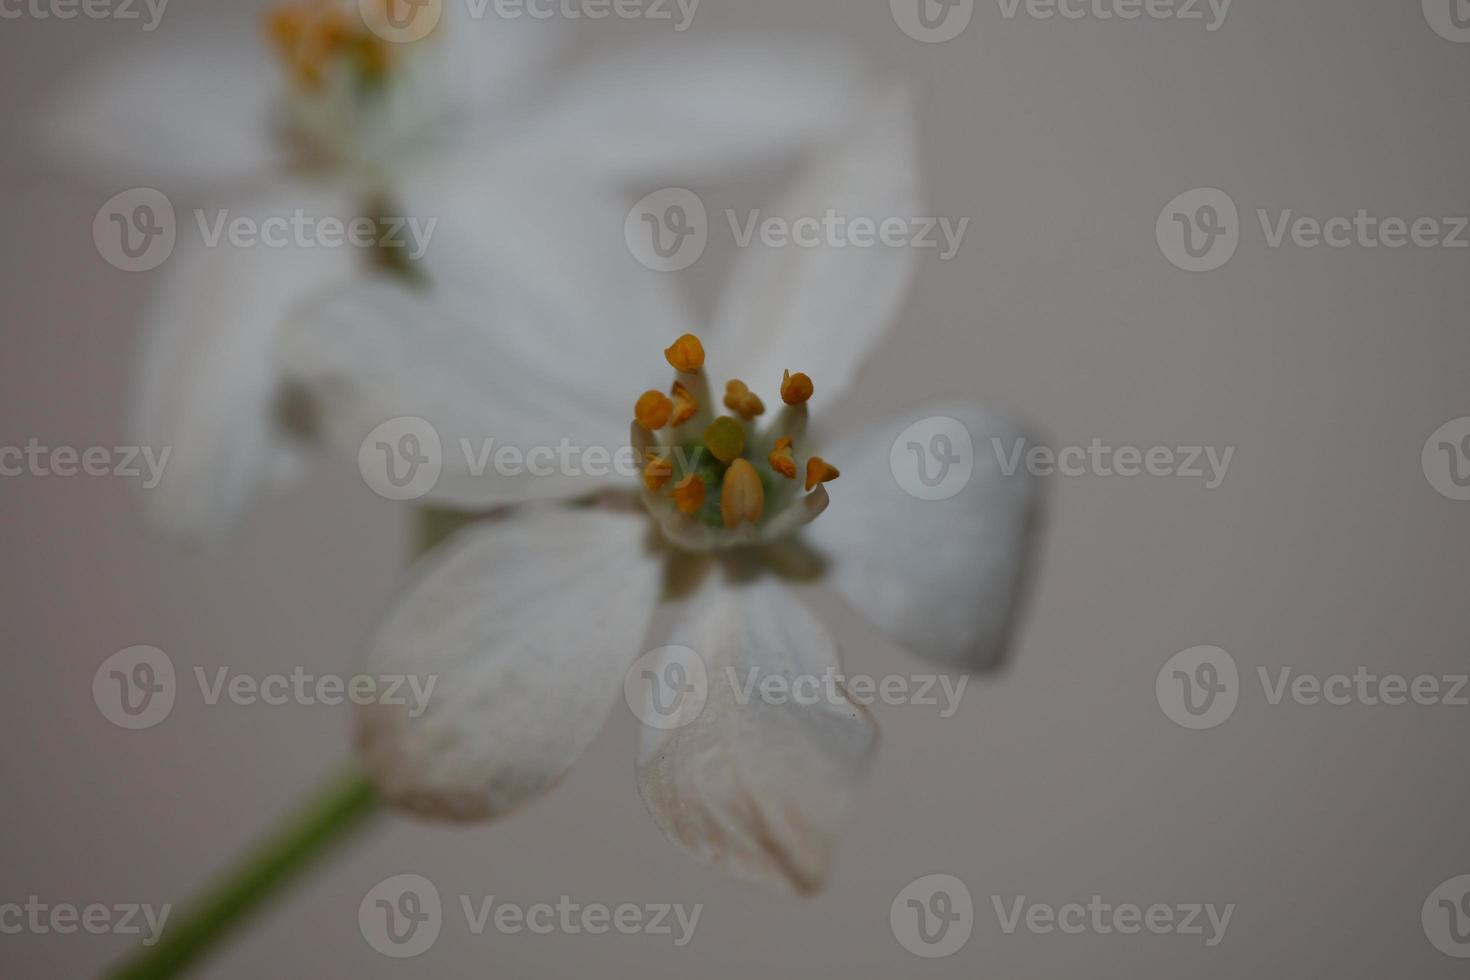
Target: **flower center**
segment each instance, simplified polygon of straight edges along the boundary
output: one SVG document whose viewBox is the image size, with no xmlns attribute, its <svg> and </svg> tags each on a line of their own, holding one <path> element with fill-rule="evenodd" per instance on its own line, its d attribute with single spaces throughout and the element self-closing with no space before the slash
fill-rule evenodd
<svg viewBox="0 0 1470 980">
<path fill-rule="evenodd" d="M 722 403 L 729 414 L 715 415 L 703 346 L 695 335 L 683 335 L 664 354 L 677 374 L 668 394 L 652 389 L 636 400 L 632 433 L 634 445 L 646 461 L 643 477 L 643 502 L 673 543 L 695 551 L 765 542 L 786 534 L 817 517 L 829 502 L 824 484 L 838 478 L 838 470 L 808 450 L 807 439 L 808 403 L 815 389 L 808 375 L 785 373 L 779 389 L 783 407 L 765 427 L 756 423 L 766 412 L 765 403 L 737 378 L 726 383 Z"/>
<path fill-rule="evenodd" d="M 266 15 L 267 35 L 284 63 L 290 81 L 297 90 L 312 94 L 321 93 L 335 72 L 344 72 L 359 88 L 380 85 L 389 77 L 394 64 L 393 44 L 384 36 L 370 29 L 363 16 L 378 15 L 384 24 L 395 6 L 408 0 L 374 0 L 360 7 L 356 0 L 288 0 L 271 8 Z"/>
</svg>

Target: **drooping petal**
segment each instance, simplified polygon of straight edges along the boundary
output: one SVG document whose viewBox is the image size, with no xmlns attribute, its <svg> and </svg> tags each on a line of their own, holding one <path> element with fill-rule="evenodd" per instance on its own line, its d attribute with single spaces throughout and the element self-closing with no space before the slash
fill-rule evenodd
<svg viewBox="0 0 1470 980">
<path fill-rule="evenodd" d="M 883 245 L 880 233 L 885 220 L 907 221 L 923 216 L 914 111 L 907 90 L 888 88 L 868 103 L 866 110 L 852 115 L 846 131 L 818 149 L 783 200 L 768 212 L 789 222 L 808 221 L 801 233 L 809 245 L 766 246 L 758 233 L 740 253 L 716 314 L 711 361 L 760 391 L 775 391 L 785 369 L 813 372 L 821 404 L 830 404 L 851 381 L 865 358 L 895 320 L 912 283 L 915 266 L 915 250 L 906 243 Z M 830 213 L 847 224 L 831 233 L 817 226 Z M 853 238 L 853 222 L 871 223 Z"/>
<path fill-rule="evenodd" d="M 288 235 L 280 247 L 231 245 L 227 231 L 212 245 L 193 216 L 180 215 L 177 243 L 171 256 L 155 271 L 157 290 L 144 317 L 139 365 L 132 398 L 130 427 L 133 444 L 170 450 L 161 483 L 143 494 L 147 516 L 158 526 L 191 537 L 218 538 L 240 520 L 256 493 L 294 471 L 300 446 L 281 421 L 281 378 L 272 352 L 282 321 L 291 305 L 328 283 L 357 275 L 361 256 L 348 248 L 302 247 Z M 344 216 L 346 203 L 300 187 L 224 211 L 225 220 L 289 218 L 297 207 L 317 216 Z M 214 225 L 220 216 L 209 213 L 205 225 Z"/>
<path fill-rule="evenodd" d="M 426 816 L 465 820 L 498 817 L 554 785 L 597 734 L 620 694 L 622 675 L 633 659 L 657 599 L 660 564 L 646 548 L 647 521 L 636 515 L 553 507 L 520 512 L 499 521 L 467 529 L 428 558 L 411 585 L 401 594 L 372 639 L 362 672 L 372 676 L 406 676 L 434 686 L 421 705 L 376 703 L 357 709 L 357 741 L 367 770 L 389 803 Z"/>
<path fill-rule="evenodd" d="M 742 586 L 710 582 L 681 614 L 668 642 L 694 650 L 704 665 L 705 695 L 701 708 L 693 699 L 674 728 L 643 727 L 637 782 L 646 805 L 664 832 L 697 859 L 742 878 L 811 894 L 828 876 L 836 837 L 848 819 L 876 741 L 876 729 L 866 709 L 852 702 L 835 679 L 839 666 L 834 638 L 777 579 L 764 578 Z M 791 696 L 762 694 L 761 683 L 770 676 L 789 686 Z"/>
<path fill-rule="evenodd" d="M 825 455 L 841 463 L 842 479 L 832 486 L 832 505 L 805 533 L 830 558 L 829 579 L 857 612 L 910 651 L 963 671 L 994 666 L 1004 655 L 1023 586 L 1039 492 L 1038 481 L 1020 464 L 1008 475 L 1021 432 L 1011 421 L 974 407 L 948 406 L 838 438 Z"/>
<path fill-rule="evenodd" d="M 393 418 L 415 416 L 432 424 L 443 448 L 443 472 L 427 499 L 451 506 L 473 507 L 586 494 L 604 485 L 631 483 L 643 468 L 628 448 L 628 424 L 637 395 L 666 379 L 660 351 L 684 330 L 679 301 L 665 278 L 637 266 L 622 243 L 622 205 L 584 181 L 505 176 L 493 181 L 412 184 L 411 214 L 438 219 L 424 263 L 430 282 L 426 289 L 376 282 L 322 295 L 291 327 L 282 346 L 283 365 L 320 403 L 326 435 L 353 458 L 372 429 Z"/>
<path fill-rule="evenodd" d="M 162 33 L 144 33 L 131 49 L 63 81 L 55 98 L 45 103 L 37 119 L 42 147 L 65 168 L 91 174 L 120 188 L 132 184 L 154 186 L 180 180 L 199 183 L 237 181 L 266 177 L 286 159 L 272 127 L 274 63 L 259 34 L 217 28 L 212 32 L 196 29 L 164 38 Z"/>
<path fill-rule="evenodd" d="M 716 43 L 684 42 L 653 48 L 640 45 L 588 66 L 557 93 L 547 113 L 517 139 L 516 150 L 529 156 L 574 159 L 588 154 L 599 175 L 621 181 L 691 180 L 739 172 L 755 162 L 787 159 L 828 141 L 852 115 L 859 76 L 855 62 L 839 48 L 821 43 L 753 41 Z"/>
</svg>

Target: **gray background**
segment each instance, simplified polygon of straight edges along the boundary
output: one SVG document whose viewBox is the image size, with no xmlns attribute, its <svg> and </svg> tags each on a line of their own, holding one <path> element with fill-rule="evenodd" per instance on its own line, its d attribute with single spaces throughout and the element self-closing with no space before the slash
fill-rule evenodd
<svg viewBox="0 0 1470 980">
<path fill-rule="evenodd" d="M 1236 459 L 1218 491 L 1184 479 L 1052 479 L 1040 574 L 1011 669 L 973 682 L 959 714 L 877 705 L 882 750 L 827 893 L 813 901 L 775 899 L 704 870 L 665 843 L 640 804 L 631 779 L 636 722 L 625 709 L 556 793 L 499 825 L 456 831 L 391 820 L 267 915 L 203 971 L 203 976 L 653 976 L 1166 977 L 1464 975 L 1422 933 L 1419 908 L 1435 885 L 1470 870 L 1465 708 L 1267 705 L 1254 671 L 1463 673 L 1470 506 L 1437 495 L 1420 469 L 1420 447 L 1441 423 L 1470 414 L 1469 251 L 1268 248 L 1255 209 L 1317 215 L 1464 216 L 1470 47 L 1435 36 L 1416 2 L 1237 0 L 1217 33 L 1198 22 L 1006 19 L 986 0 L 964 36 L 939 46 L 910 40 L 875 0 L 704 0 L 688 38 L 748 30 L 838 37 L 920 82 L 927 175 L 934 214 L 973 219 L 962 253 L 947 264 L 928 254 L 900 327 L 877 352 L 851 408 L 874 419 L 948 395 L 970 395 L 1029 417 L 1053 444 L 1236 445 Z M 347 748 L 345 708 L 206 707 L 186 696 L 160 727 L 124 733 L 99 716 L 90 696 L 92 671 L 116 649 L 156 644 L 182 669 L 350 671 L 355 649 L 394 587 L 409 540 L 405 512 L 369 493 L 349 461 L 320 466 L 304 486 L 260 508 L 229 550 L 195 555 L 145 533 L 131 488 L 110 479 L 5 478 L 0 484 L 0 587 L 5 613 L 0 901 L 177 903 L 336 764 Z M 0 360 L 0 442 L 114 446 L 148 277 L 114 271 L 92 249 L 91 216 L 113 191 L 49 175 L 31 157 L 22 129 L 46 93 L 87 58 L 137 41 L 135 24 L 1 20 L 6 352 Z M 704 903 L 694 942 L 676 950 L 665 936 L 470 936 L 454 910 L 432 951 L 408 962 L 378 956 L 358 934 L 357 905 L 372 884 L 401 871 L 427 874 L 452 906 L 462 894 L 518 901 Z M 1099 894 L 1111 902 L 1236 904 L 1226 941 L 1207 950 L 1199 937 L 1003 934 L 990 896 L 1060 904 Z M 1221 728 L 1191 733 L 1169 722 L 1154 699 L 1155 673 L 1173 653 L 1207 642 L 1231 651 L 1246 681 L 1239 709 Z M 1176 193 L 1213 185 L 1233 195 L 1246 228 L 1236 257 L 1219 272 L 1186 274 L 1159 254 L 1154 219 Z M 908 881 L 938 871 L 960 876 L 976 899 L 976 930 L 961 953 L 932 962 L 909 955 L 889 931 L 889 903 Z M 25 977 L 87 976 L 129 945 L 121 937 L 0 935 L 0 974 Z M 850 624 L 841 630 L 849 670 L 877 674 L 928 669 Z M 578 29 L 588 49 L 630 42 L 684 43 L 665 25 L 610 22 Z M 226 5 L 178 5 L 148 43 L 166 45 L 171 29 Z M 709 189 L 713 212 L 743 191 Z"/>
</svg>

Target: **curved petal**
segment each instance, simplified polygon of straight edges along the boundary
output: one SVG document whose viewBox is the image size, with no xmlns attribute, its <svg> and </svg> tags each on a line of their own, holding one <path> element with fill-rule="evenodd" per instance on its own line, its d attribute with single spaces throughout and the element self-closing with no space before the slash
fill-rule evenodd
<svg viewBox="0 0 1470 980">
<path fill-rule="evenodd" d="M 362 672 L 373 677 L 412 677 L 427 693 L 421 704 L 375 704 L 359 707 L 356 717 L 357 742 L 368 771 L 389 803 L 423 815 L 462 820 L 496 818 L 553 786 L 597 734 L 619 696 L 621 676 L 631 662 L 657 600 L 660 564 L 646 548 L 647 523 L 641 516 L 555 507 L 528 511 L 464 531 L 428 557 L 414 582 L 397 600 L 372 639 Z"/>
<path fill-rule="evenodd" d="M 864 708 L 852 702 L 834 679 L 839 667 L 834 638 L 777 580 L 765 577 L 743 587 L 713 582 L 694 598 L 673 627 L 670 642 L 692 649 L 704 664 L 705 698 L 679 718 L 679 728 L 643 727 L 637 781 L 646 806 L 668 837 L 698 859 L 744 879 L 811 893 L 822 886 L 830 869 L 835 837 L 847 821 L 876 742 L 876 727 Z M 772 677 L 790 688 L 791 696 L 762 694 L 762 679 Z"/>
<path fill-rule="evenodd" d="M 807 42 L 733 41 L 716 44 L 682 43 L 654 48 L 639 45 L 586 67 L 557 93 L 547 113 L 522 135 L 517 147 L 529 156 L 557 159 L 591 154 L 599 175 L 618 180 L 646 182 L 658 179 L 690 179 L 736 173 L 757 162 L 787 158 L 832 138 L 841 120 L 852 118 L 859 74 L 854 60 L 838 46 Z"/>
<path fill-rule="evenodd" d="M 829 244 L 826 233 L 820 233 L 821 244 L 811 247 L 762 245 L 759 235 L 742 250 L 716 316 L 711 363 L 729 368 L 757 391 L 775 393 L 784 369 L 808 371 L 818 381 L 817 396 L 828 404 L 850 383 L 867 355 L 896 318 L 914 277 L 915 257 L 913 247 L 884 245 L 875 236 L 869 245 Z M 913 104 L 906 89 L 887 89 L 836 139 L 818 149 L 780 204 L 768 213 L 793 223 L 802 218 L 820 220 L 830 214 L 849 223 L 864 218 L 880 229 L 886 218 L 907 220 L 923 216 Z"/>
<path fill-rule="evenodd" d="M 910 651 L 960 669 L 986 669 L 1002 659 L 1024 583 L 1033 520 L 1039 497 L 1039 483 L 1021 466 L 1006 475 L 1021 432 L 1010 421 L 975 408 L 951 406 L 838 439 L 824 455 L 840 467 L 843 478 L 832 486 L 832 505 L 807 531 L 808 538 L 830 556 L 830 580 L 858 613 Z"/>
<path fill-rule="evenodd" d="M 84 71 L 63 84 L 59 93 L 38 116 L 41 146 L 66 167 L 90 171 L 105 181 L 119 185 L 187 180 L 200 183 L 261 178 L 278 168 L 284 158 L 272 126 L 274 63 L 256 36 L 231 31 L 206 33 L 198 30 L 163 41 L 151 33 L 133 50 Z"/>
<path fill-rule="evenodd" d="M 152 523 L 188 536 L 215 538 L 234 527 L 257 492 L 293 470 L 299 448 L 279 422 L 281 379 L 272 354 L 280 325 L 290 306 L 326 283 L 353 275 L 357 265 L 348 248 L 231 246 L 226 237 L 210 246 L 193 218 L 181 215 L 176 249 L 155 274 L 161 278 L 143 324 L 141 353 L 131 406 L 130 435 L 136 446 L 169 447 L 170 454 L 159 486 L 145 492 L 145 508 Z M 228 209 L 227 218 L 289 217 L 297 207 L 318 215 L 343 215 L 345 206 L 302 189 L 300 198 L 281 193 L 271 199 Z"/>
<path fill-rule="evenodd" d="M 621 241 L 621 206 L 585 183 L 527 179 L 492 182 L 417 184 L 407 199 L 414 214 L 439 218 L 424 264 L 431 282 L 425 289 L 378 283 L 332 291 L 311 304 L 288 330 L 281 353 L 286 370 L 320 403 L 327 435 L 353 457 L 370 431 L 390 419 L 416 416 L 432 424 L 443 448 L 443 470 L 428 499 L 451 506 L 472 507 L 581 495 L 611 483 L 626 484 L 639 474 L 626 439 L 634 402 L 644 390 L 667 379 L 662 350 L 683 331 L 678 302 L 655 273 L 637 268 Z M 532 452 L 543 462 L 530 467 Z"/>
</svg>

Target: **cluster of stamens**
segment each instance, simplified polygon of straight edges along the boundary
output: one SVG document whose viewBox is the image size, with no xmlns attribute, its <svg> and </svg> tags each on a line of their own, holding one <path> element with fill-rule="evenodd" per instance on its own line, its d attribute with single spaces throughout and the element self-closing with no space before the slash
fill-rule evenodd
<svg viewBox="0 0 1470 980">
<path fill-rule="evenodd" d="M 290 79 L 301 90 L 313 94 L 323 88 L 334 65 L 344 62 L 358 80 L 365 83 L 379 83 L 387 78 L 393 65 L 393 45 L 368 28 L 358 4 L 344 0 L 289 0 L 270 9 L 266 15 L 267 35 L 284 62 Z M 384 15 L 395 0 L 373 0 Z"/>
<path fill-rule="evenodd" d="M 646 461 L 643 476 L 645 499 L 656 513 L 669 505 L 688 521 L 736 532 L 746 525 L 759 529 L 773 510 L 784 510 L 798 495 L 798 451 L 806 432 L 807 404 L 815 390 L 808 375 L 785 372 L 780 389 L 783 408 L 767 429 L 758 429 L 755 421 L 766 413 L 764 402 L 740 379 L 727 381 L 722 405 L 730 414 L 714 417 L 710 385 L 704 371 L 705 351 L 697 336 L 684 335 L 663 353 L 677 374 L 668 394 L 653 389 L 644 393 L 634 404 L 634 438 Z M 838 478 L 839 471 L 815 454 L 806 458 L 803 488 L 809 498 L 820 485 Z M 807 503 L 812 518 L 827 501 L 823 491 L 818 502 Z"/>
</svg>

